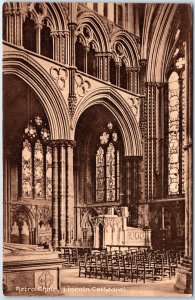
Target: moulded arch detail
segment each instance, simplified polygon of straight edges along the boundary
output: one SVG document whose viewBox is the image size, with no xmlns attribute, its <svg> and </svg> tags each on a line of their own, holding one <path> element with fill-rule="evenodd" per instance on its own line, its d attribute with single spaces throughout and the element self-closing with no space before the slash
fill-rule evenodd
<svg viewBox="0 0 195 300">
<path fill-rule="evenodd" d="M 13 74 L 19 77 L 27 83 L 37 95 L 45 111 L 48 121 L 50 129 L 51 137 L 52 140 L 61 139 L 70 139 L 70 119 L 67 106 L 61 93 L 50 76 L 49 75 L 40 64 L 39 64 L 32 58 L 24 53 L 14 52 L 6 52 L 4 56 L 3 69 L 3 74 Z"/>
<path fill-rule="evenodd" d="M 78 104 L 73 120 L 75 130 L 78 121 L 81 115 L 85 110 L 94 105 L 100 104 L 104 106 L 113 114 L 117 121 L 120 128 L 124 146 L 124 152 L 125 156 L 142 156 L 142 138 L 140 129 L 137 121 L 131 109 L 127 103 L 122 96 L 118 94 L 115 90 L 108 88 L 107 89 L 103 88 L 99 88 L 98 90 L 95 90 L 84 97 Z"/>
</svg>

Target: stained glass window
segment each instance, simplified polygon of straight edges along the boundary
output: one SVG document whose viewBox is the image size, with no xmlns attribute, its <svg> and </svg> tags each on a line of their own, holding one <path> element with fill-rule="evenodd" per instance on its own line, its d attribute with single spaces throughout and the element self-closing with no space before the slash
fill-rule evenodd
<svg viewBox="0 0 195 300">
<path fill-rule="evenodd" d="M 179 77 L 177 73 L 173 72 L 169 78 L 169 106 L 168 104 L 169 110 L 169 164 L 168 168 L 169 174 L 169 194 L 178 194 L 179 192 Z"/>
<path fill-rule="evenodd" d="M 105 166 L 104 159 L 104 151 L 102 147 L 99 147 L 98 151 L 97 149 L 96 160 L 96 200 L 97 202 L 101 202 L 104 201 L 105 197 L 105 179 L 104 164 Z"/>
<path fill-rule="evenodd" d="M 25 140 L 23 143 L 22 158 L 22 193 L 23 197 L 27 197 L 28 198 L 32 197 L 32 151 L 31 144 L 27 141 L 29 140 Z"/>
<path fill-rule="evenodd" d="M 46 153 L 46 197 L 49 198 L 52 196 L 52 151 L 51 147 L 47 146 Z"/>
<path fill-rule="evenodd" d="M 25 129 L 23 139 L 24 137 L 22 152 L 22 197 L 27 198 L 51 198 L 52 194 L 52 152 L 51 148 L 48 143 L 50 137 L 49 130 L 38 115 L 35 119 L 30 121 L 28 126 Z"/>
<path fill-rule="evenodd" d="M 115 149 L 112 143 L 110 143 L 107 149 L 106 158 L 106 177 L 107 175 L 106 182 L 107 200 L 108 201 L 115 201 L 115 164 Z"/>
<path fill-rule="evenodd" d="M 185 116 L 185 112 L 186 94 L 186 90 L 185 77 L 186 75 L 185 68 L 182 73 L 182 192 L 184 195 L 185 191 L 185 185 L 184 187 L 185 179 L 185 168 L 184 153 L 184 149 L 185 135 L 185 123 L 186 125 Z"/>
<path fill-rule="evenodd" d="M 99 141 L 100 145 L 97 150 L 96 155 L 96 202 L 101 202 L 106 201 L 110 202 L 119 200 L 119 160 L 118 139 L 118 135 L 116 131 L 115 131 L 111 122 L 107 123 L 107 131 L 102 132 L 99 138 L 101 140 Z"/>
<path fill-rule="evenodd" d="M 179 58 L 176 63 L 176 68 L 181 69 L 183 68 L 183 72 L 179 72 L 180 77 L 176 71 L 172 72 L 169 78 L 168 87 L 169 88 L 168 101 L 169 122 L 168 129 L 169 137 L 168 160 L 168 194 L 173 195 L 184 194 L 184 181 L 185 183 L 184 172 L 185 167 L 184 160 L 184 152 L 183 145 L 184 147 L 185 117 L 185 103 L 186 99 L 185 80 L 185 69 L 183 67 L 185 62 L 185 58 Z"/>
<path fill-rule="evenodd" d="M 44 171 L 43 166 L 44 168 L 43 152 L 43 148 L 41 143 L 40 140 L 37 140 L 36 144 L 35 142 L 34 153 L 34 181 L 35 197 L 43 197 L 44 195 L 44 179 L 43 175 Z"/>
</svg>

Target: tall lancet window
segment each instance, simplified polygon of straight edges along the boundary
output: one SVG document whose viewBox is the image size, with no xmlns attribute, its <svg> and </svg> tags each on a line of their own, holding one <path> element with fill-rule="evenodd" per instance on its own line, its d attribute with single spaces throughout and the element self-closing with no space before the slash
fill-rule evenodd
<svg viewBox="0 0 195 300">
<path fill-rule="evenodd" d="M 178 194 L 179 192 L 179 147 L 180 149 L 179 140 L 179 78 L 178 73 L 174 72 L 170 75 L 169 80 L 169 101 L 168 105 L 169 109 L 169 160 L 169 185 L 168 183 L 169 191 L 168 189 L 169 194 Z"/>
<path fill-rule="evenodd" d="M 45 198 L 49 199 L 52 195 L 52 150 L 49 144 L 50 135 L 49 131 L 45 125 L 40 117 L 35 117 L 35 119 L 30 121 L 28 126 L 25 129 L 23 137 L 22 154 L 22 198 L 34 198 L 36 199 L 41 198 Z"/>
<path fill-rule="evenodd" d="M 185 80 L 185 67 L 184 69 L 185 62 L 185 58 L 179 58 L 176 62 L 175 66 L 176 66 L 175 70 L 170 74 L 168 82 L 168 113 L 169 117 L 168 126 L 168 173 L 168 195 L 179 195 L 184 194 L 184 181 L 185 183 L 184 172 L 185 167 L 184 164 L 184 140 L 185 124 L 184 120 L 185 116 L 184 112 L 186 99 Z"/>
<path fill-rule="evenodd" d="M 120 156 L 118 144 L 118 135 L 114 128 L 113 123 L 109 122 L 106 129 L 100 136 L 100 144 L 97 150 L 96 155 L 96 202 L 105 202 L 105 201 L 109 202 L 118 201 L 119 199 L 119 162 L 120 164 L 119 158 Z"/>
</svg>

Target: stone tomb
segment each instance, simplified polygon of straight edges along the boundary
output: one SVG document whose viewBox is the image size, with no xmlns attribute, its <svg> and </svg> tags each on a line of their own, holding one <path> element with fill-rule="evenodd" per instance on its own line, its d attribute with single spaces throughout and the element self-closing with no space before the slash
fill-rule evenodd
<svg viewBox="0 0 195 300">
<path fill-rule="evenodd" d="M 48 293 L 58 293 L 61 288 L 61 280 L 60 271 L 62 268 L 62 260 L 58 258 L 58 252 L 52 252 L 48 250 L 41 247 L 35 245 L 9 244 L 5 243 L 3 250 L 4 251 L 3 256 L 3 279 L 4 293 L 5 295 L 14 294 L 20 296 L 30 292 L 33 294 L 33 292 Z"/>
</svg>

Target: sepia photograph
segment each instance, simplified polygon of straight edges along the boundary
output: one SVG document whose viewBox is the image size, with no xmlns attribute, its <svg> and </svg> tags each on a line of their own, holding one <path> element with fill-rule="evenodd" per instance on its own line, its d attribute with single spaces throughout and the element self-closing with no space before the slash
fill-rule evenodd
<svg viewBox="0 0 195 300">
<path fill-rule="evenodd" d="M 135 297 L 192 297 L 192 267 L 193 245 L 192 241 L 193 163 L 192 139 L 193 133 L 193 26 L 192 19 L 193 7 L 191 3 L 186 3 L 80 2 L 13 2 L 2 3 L 2 68 L 3 164 L 3 220 L 1 225 L 3 234 L 3 283 L 3 293 L 7 296 L 77 296 L 92 297 L 96 296 Z"/>
</svg>

